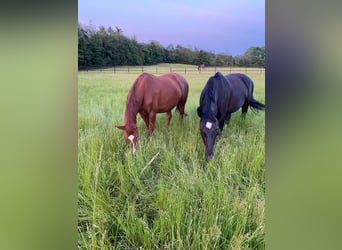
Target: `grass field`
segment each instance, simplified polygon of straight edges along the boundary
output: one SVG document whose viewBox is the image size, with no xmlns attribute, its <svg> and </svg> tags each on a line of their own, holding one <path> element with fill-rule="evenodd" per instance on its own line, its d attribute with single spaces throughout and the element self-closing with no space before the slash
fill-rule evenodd
<svg viewBox="0 0 342 250">
<path fill-rule="evenodd" d="M 79 177 L 78 208 L 78 247 L 84 249 L 265 249 L 265 127 L 264 123 L 265 113 L 249 111 L 245 120 L 240 119 L 241 112 L 234 113 L 230 123 L 224 127 L 223 132 L 215 147 L 215 156 L 209 163 L 205 160 L 203 143 L 199 133 L 199 119 L 196 112 L 201 90 L 212 73 L 201 72 L 181 73 L 189 82 L 189 97 L 185 108 L 188 115 L 182 122 L 174 111 L 170 126 L 166 128 L 165 114 L 158 114 L 154 136 L 149 137 L 145 126 L 139 115 L 137 119 L 140 135 L 138 152 L 132 156 L 129 144 L 123 140 L 123 131 L 115 129 L 115 125 L 123 125 L 126 96 L 135 79 L 141 72 L 98 71 L 80 71 L 78 75 L 78 171 Z M 255 83 L 254 98 L 265 103 L 265 73 L 248 73 Z"/>
</svg>

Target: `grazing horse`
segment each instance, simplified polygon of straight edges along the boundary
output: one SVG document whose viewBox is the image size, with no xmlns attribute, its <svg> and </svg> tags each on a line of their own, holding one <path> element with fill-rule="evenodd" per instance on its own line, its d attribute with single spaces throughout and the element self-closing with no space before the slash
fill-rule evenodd
<svg viewBox="0 0 342 250">
<path fill-rule="evenodd" d="M 205 155 L 207 160 L 213 159 L 214 151 L 214 146 L 216 138 L 222 131 L 225 121 L 229 121 L 231 117 L 231 113 L 235 112 L 240 108 L 242 108 L 242 117 L 244 118 L 247 112 L 249 106 L 256 110 L 264 110 L 266 106 L 253 98 L 253 88 L 254 88 L 252 80 L 244 74 L 236 73 L 225 76 L 218 71 L 214 76 L 210 77 L 201 93 L 200 100 L 200 105 L 197 109 L 197 113 L 200 118 L 200 131 L 205 147 Z"/>
<path fill-rule="evenodd" d="M 202 64 L 198 65 L 198 71 L 206 70 L 205 69 L 205 64 Z"/>
<path fill-rule="evenodd" d="M 189 87 L 185 78 L 176 73 L 170 73 L 160 76 L 155 76 L 145 72 L 138 77 L 133 84 L 128 94 L 126 101 L 126 107 L 124 117 L 124 126 L 116 126 L 116 128 L 124 130 L 124 137 L 126 141 L 130 141 L 134 153 L 139 136 L 136 119 L 138 112 L 145 123 L 150 135 L 153 133 L 155 127 L 156 115 L 158 113 L 166 113 L 167 126 L 168 127 L 172 116 L 171 111 L 176 106 L 176 111 L 180 114 L 182 119 L 185 114 L 185 104 L 187 100 Z"/>
</svg>

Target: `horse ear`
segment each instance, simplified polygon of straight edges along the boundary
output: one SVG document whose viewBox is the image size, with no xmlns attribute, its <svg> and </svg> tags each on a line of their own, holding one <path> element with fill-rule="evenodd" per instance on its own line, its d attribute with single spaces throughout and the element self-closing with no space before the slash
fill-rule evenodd
<svg viewBox="0 0 342 250">
<path fill-rule="evenodd" d="M 125 126 L 114 126 L 118 129 L 125 130 Z"/>
<path fill-rule="evenodd" d="M 200 118 L 202 114 L 201 108 L 199 106 L 197 109 L 197 113 Z"/>
</svg>

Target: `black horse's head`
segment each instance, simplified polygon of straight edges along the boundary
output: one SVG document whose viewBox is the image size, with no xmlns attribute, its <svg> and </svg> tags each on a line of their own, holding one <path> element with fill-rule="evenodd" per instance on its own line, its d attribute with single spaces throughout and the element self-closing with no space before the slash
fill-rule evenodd
<svg viewBox="0 0 342 250">
<path fill-rule="evenodd" d="M 214 154 L 214 147 L 215 141 L 217 137 L 220 133 L 221 132 L 219 126 L 218 122 L 216 118 L 212 119 L 209 119 L 201 117 L 201 114 L 200 106 L 197 110 L 199 118 L 200 116 L 201 118 L 199 127 L 201 136 L 205 145 L 205 156 L 207 160 L 211 160 L 213 158 Z"/>
</svg>

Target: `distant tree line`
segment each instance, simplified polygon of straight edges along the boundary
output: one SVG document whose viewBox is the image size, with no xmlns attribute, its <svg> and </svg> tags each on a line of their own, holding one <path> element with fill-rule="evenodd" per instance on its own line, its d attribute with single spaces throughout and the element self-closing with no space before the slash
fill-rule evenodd
<svg viewBox="0 0 342 250">
<path fill-rule="evenodd" d="M 129 38 L 125 36 L 120 28 L 116 27 L 114 29 L 111 27 L 107 28 L 100 26 L 97 30 L 94 27 L 78 24 L 78 63 L 79 67 L 86 66 L 141 65 L 149 65 L 161 63 L 177 63 L 197 65 L 203 63 L 209 66 L 225 66 L 248 67 L 265 67 L 265 47 L 257 47 L 253 46 L 247 49 L 243 56 L 232 56 L 225 53 L 215 54 L 215 53 L 202 50 L 182 47 L 180 44 L 175 47 L 171 44 L 165 48 L 157 41 L 152 41 L 149 43 L 139 43 L 135 37 Z"/>
</svg>

